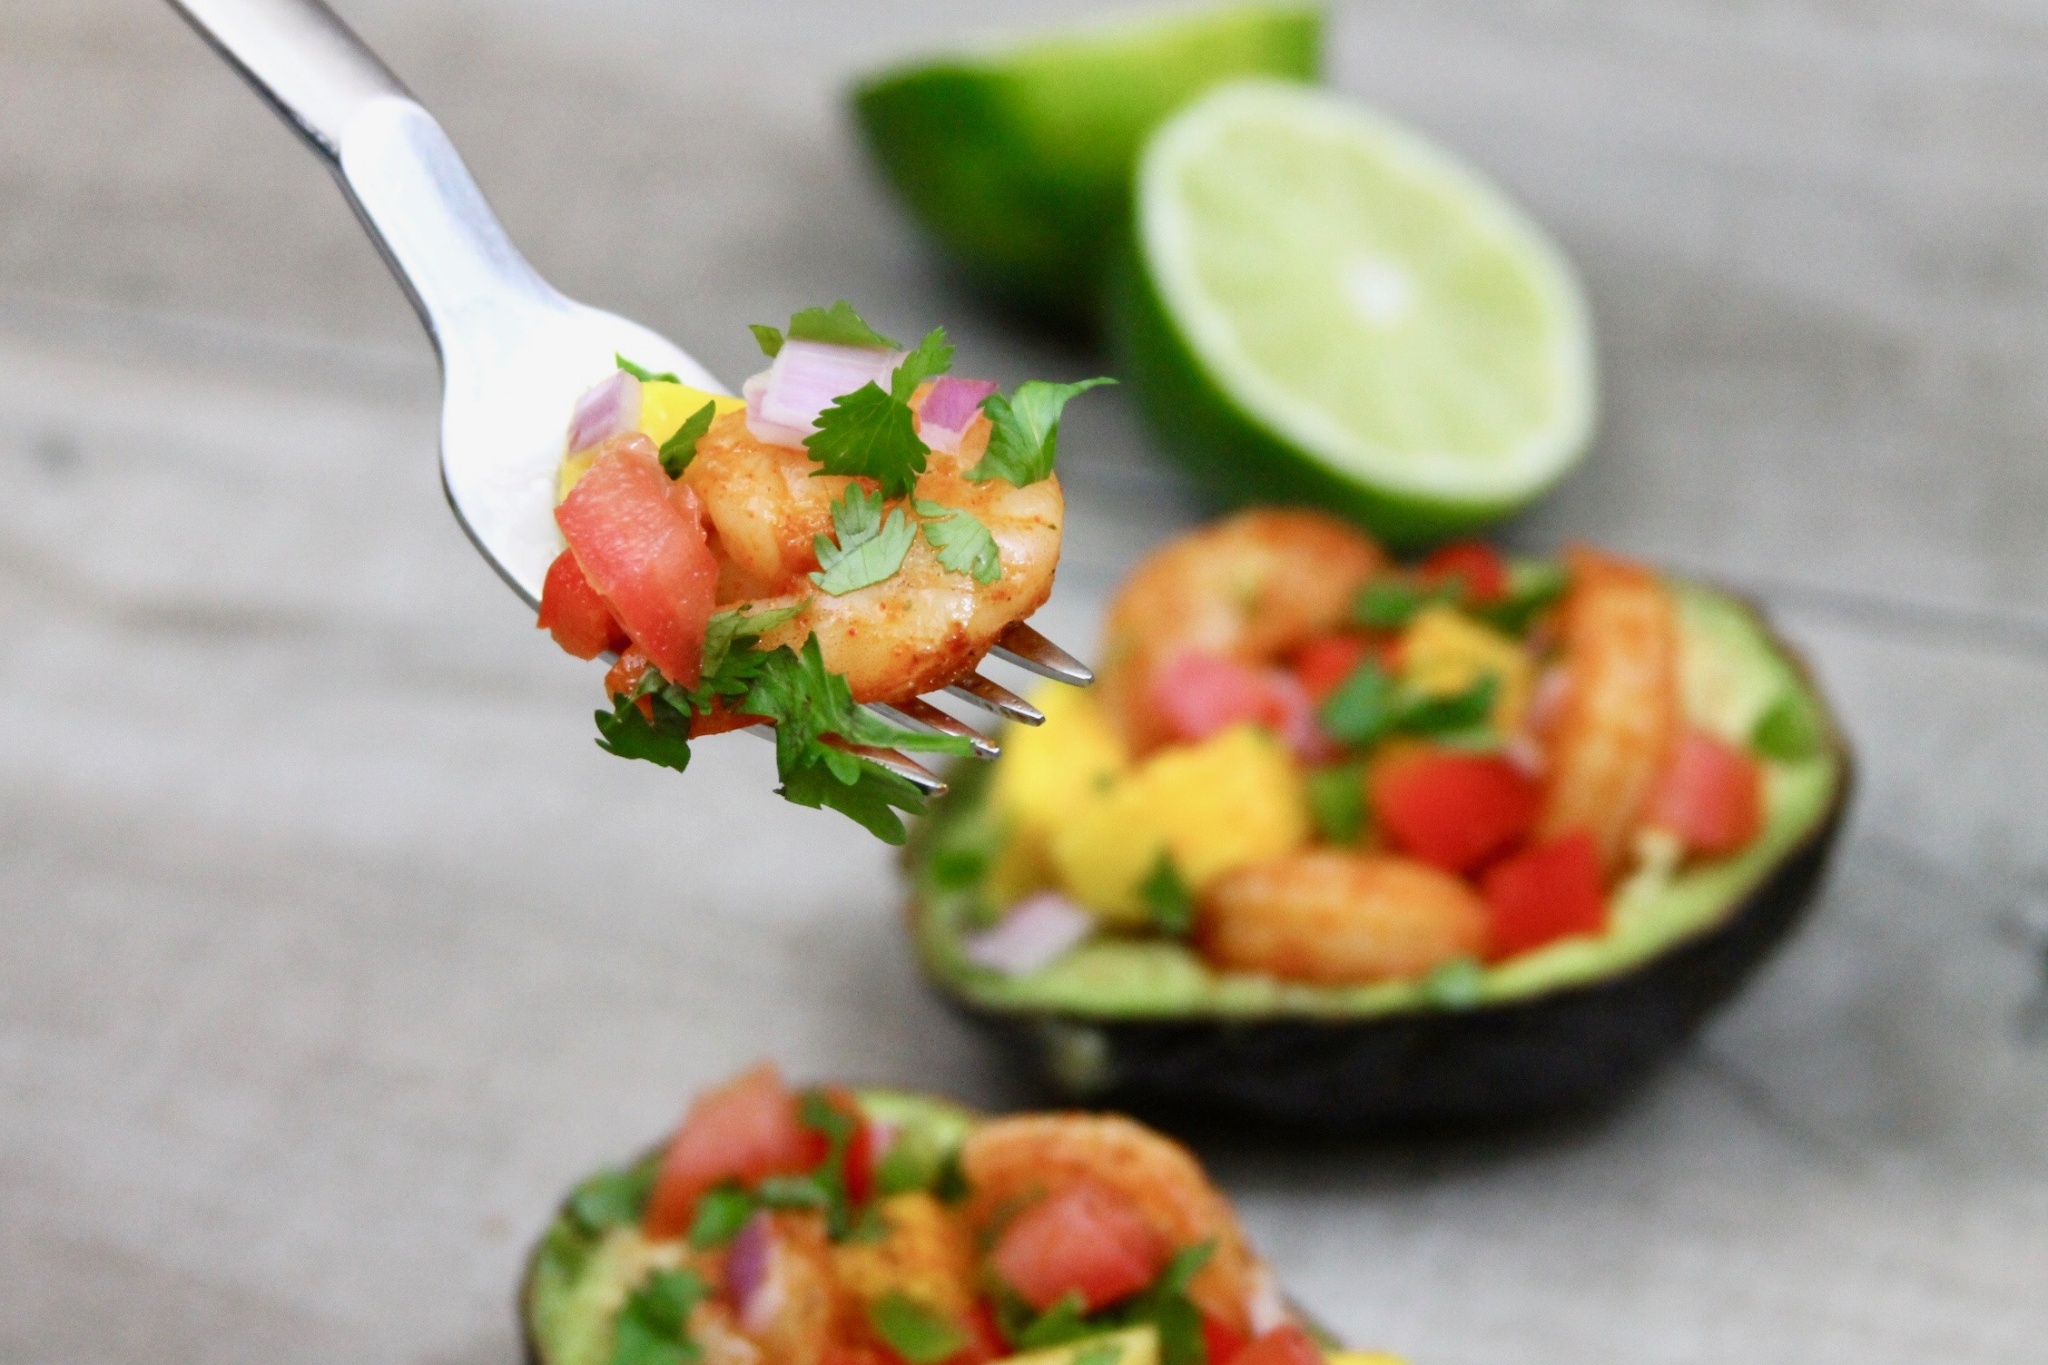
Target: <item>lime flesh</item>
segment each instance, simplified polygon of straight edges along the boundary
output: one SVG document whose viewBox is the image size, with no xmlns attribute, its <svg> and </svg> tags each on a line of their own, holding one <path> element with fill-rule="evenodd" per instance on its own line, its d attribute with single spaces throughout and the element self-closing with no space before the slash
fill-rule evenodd
<svg viewBox="0 0 2048 1365">
<path fill-rule="evenodd" d="M 1127 227 L 1132 170 L 1146 134 L 1176 108 L 1218 81 L 1252 75 L 1312 80 L 1320 67 L 1322 15 L 1319 6 L 1283 5 L 1241 7 L 1119 23 L 980 54 L 966 54 L 886 72 L 860 82 L 853 94 L 854 112 L 880 168 L 922 226 L 968 274 L 1015 306 L 1054 319 L 1088 321 L 1095 315 L 1106 258 Z"/>
<path fill-rule="evenodd" d="M 1315 501 L 1355 516 L 1395 543 L 1408 546 L 1484 524 L 1525 505 L 1564 475 L 1588 447 L 1596 411 L 1592 339 L 1583 295 L 1565 258 L 1496 188 L 1419 136 L 1327 93 L 1254 80 L 1217 89 L 1159 127 L 1137 168 L 1136 259 L 1118 305 L 1118 340 L 1130 378 L 1172 448 L 1230 499 Z"/>
</svg>

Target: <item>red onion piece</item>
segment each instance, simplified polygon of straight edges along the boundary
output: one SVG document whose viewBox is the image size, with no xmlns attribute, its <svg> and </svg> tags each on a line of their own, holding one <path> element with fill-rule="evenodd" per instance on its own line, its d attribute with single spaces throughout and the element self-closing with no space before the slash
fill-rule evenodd
<svg viewBox="0 0 2048 1365">
<path fill-rule="evenodd" d="M 980 413 L 980 404 L 999 389 L 995 381 L 943 376 L 934 382 L 921 407 L 919 417 L 919 436 L 933 450 L 950 454 L 957 452 L 967 429 Z"/>
<path fill-rule="evenodd" d="M 1046 891 L 1032 895 L 1016 905 L 998 926 L 965 941 L 964 951 L 970 962 L 1012 976 L 1030 975 L 1053 962 L 1083 941 L 1093 931 L 1095 919 L 1085 910 L 1060 893 Z"/>
<path fill-rule="evenodd" d="M 585 393 L 578 401 L 568 437 L 568 450 L 573 454 L 586 450 L 613 436 L 634 430 L 639 422 L 642 403 L 641 384 L 627 372 L 615 370 L 609 377 Z"/>
<path fill-rule="evenodd" d="M 751 380 L 744 391 L 749 395 L 749 428 L 758 439 L 776 444 L 801 444 L 801 437 L 815 433 L 817 416 L 838 398 L 851 393 L 872 381 L 886 389 L 892 372 L 904 357 L 901 352 L 792 340 L 786 342 L 766 372 L 766 383 L 756 393 Z M 786 439 L 791 432 L 800 433 L 797 442 Z"/>
<path fill-rule="evenodd" d="M 757 1330 L 773 1317 L 772 1275 L 775 1249 L 773 1222 L 770 1212 L 762 1208 L 751 1216 L 731 1243 L 726 1263 L 726 1287 L 735 1309 L 744 1324 Z"/>
<path fill-rule="evenodd" d="M 768 422 L 761 414 L 761 401 L 769 383 L 769 371 L 763 371 L 751 377 L 743 384 L 742 395 L 747 403 L 747 425 L 750 432 L 756 439 L 767 444 L 801 448 L 809 432 L 800 428 L 781 426 Z"/>
</svg>

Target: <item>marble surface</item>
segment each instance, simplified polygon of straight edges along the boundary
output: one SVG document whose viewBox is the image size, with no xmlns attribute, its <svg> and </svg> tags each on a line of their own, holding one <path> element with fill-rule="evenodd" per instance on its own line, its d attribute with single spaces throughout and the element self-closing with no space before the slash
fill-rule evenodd
<svg viewBox="0 0 2048 1365">
<path fill-rule="evenodd" d="M 511 1361 L 510 1289 L 524 1248 L 566 1182 L 670 1124 L 688 1091 L 766 1053 L 800 1076 L 850 1075 L 1011 1098 L 991 1058 L 923 996 L 899 939 L 891 861 L 851 825 L 774 800 L 765 745 L 707 744 L 689 780 L 601 756 L 588 740 L 595 677 L 551 650 L 465 542 L 437 494 L 434 364 L 409 312 L 318 167 L 163 7 L 144 0 L 0 0 L 0 950 L 0 1357 L 12 1362 Z M 1299 1297 L 1349 1336 L 1432 1365 L 2001 1364 L 2039 1357 L 2048 1320 L 2048 770 L 2048 123 L 2048 19 L 2016 2 L 1385 1 L 1336 11 L 1333 81 L 1447 139 L 1516 191 L 1579 260 L 1599 314 L 1606 376 L 1604 437 L 1587 469 L 1509 534 L 1528 547 L 1593 536 L 1746 586 L 1769 602 L 1835 694 L 1861 747 L 1863 786 L 1835 878 L 1812 925 L 1674 1068 L 1620 1113 L 1543 1133 L 1441 1144 L 1213 1144 L 1208 1153 Z M 744 324 L 841 292 L 905 329 L 946 321 L 975 372 L 1073 377 L 1099 361 L 1002 326 L 936 272 L 863 169 L 838 104 L 848 74 L 910 50 L 1085 12 L 1086 4 L 867 4 L 361 0 L 341 6 L 442 117 L 531 258 L 565 289 L 660 326 L 731 378 L 750 367 Z M 1075 509 L 1051 633 L 1085 646 L 1115 575 L 1199 510 L 1116 395 L 1077 407 L 1062 454 Z"/>
</svg>

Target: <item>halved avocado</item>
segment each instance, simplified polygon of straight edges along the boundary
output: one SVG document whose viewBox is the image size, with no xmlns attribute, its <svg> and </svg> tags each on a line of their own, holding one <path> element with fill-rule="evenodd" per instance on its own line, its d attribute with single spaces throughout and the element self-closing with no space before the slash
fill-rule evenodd
<svg viewBox="0 0 2048 1365">
<path fill-rule="evenodd" d="M 966 766 L 905 851 L 911 932 L 926 976 L 952 1007 L 988 1032 L 1054 1093 L 1071 1101 L 1129 1109 L 1161 1119 L 1230 1116 L 1256 1122 L 1354 1131 L 1487 1125 L 1528 1120 L 1616 1100 L 1667 1058 L 1778 944 L 1813 901 L 1843 819 L 1851 786 L 1851 757 L 1839 728 L 1806 668 L 1752 606 L 1707 587 L 1674 581 L 1684 636 L 1687 707 L 1713 717 L 1722 733 L 1751 734 L 1766 763 L 1766 824 L 1759 838 L 1739 855 L 1618 887 L 1606 935 L 1566 940 L 1492 967 L 1466 963 L 1424 979 L 1336 989 L 1214 971 L 1178 941 L 1095 938 L 1035 974 L 1012 978 L 971 963 L 963 939 L 989 916 L 983 888 L 1005 835 L 987 802 L 988 772 Z"/>
<path fill-rule="evenodd" d="M 528 1257 L 516 1299 L 524 1356 L 529 1365 L 609 1365 L 613 1346 L 613 1322 L 625 1299 L 648 1269 L 643 1243 L 594 1230 L 574 1210 L 579 1196 L 621 1176 L 639 1176 L 650 1183 L 666 1146 L 661 1143 L 619 1171 L 599 1173 L 570 1192 Z M 865 1112 L 896 1130 L 892 1154 L 905 1148 L 938 1169 L 951 1160 L 981 1116 L 953 1102 L 926 1094 L 866 1087 L 855 1092 Z M 1338 1345 L 1330 1333 L 1295 1306 L 1294 1315 L 1329 1348 Z"/>
</svg>

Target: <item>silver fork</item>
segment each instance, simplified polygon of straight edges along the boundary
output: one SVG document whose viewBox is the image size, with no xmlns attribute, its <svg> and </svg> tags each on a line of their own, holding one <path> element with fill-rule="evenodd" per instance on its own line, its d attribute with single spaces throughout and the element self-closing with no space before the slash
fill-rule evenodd
<svg viewBox="0 0 2048 1365">
<path fill-rule="evenodd" d="M 444 487 L 455 516 L 480 553 L 527 604 L 536 608 L 547 568 L 561 548 L 553 518 L 553 492 L 566 426 L 577 397 L 612 370 L 618 353 L 714 393 L 730 392 L 673 342 L 636 323 L 568 299 L 545 282 L 512 245 L 442 128 L 371 51 L 320 0 L 168 0 L 325 161 L 418 312 L 440 357 L 444 383 L 440 454 Z M 1041 676 L 1082 687 L 1093 680 L 1088 667 L 1023 622 L 1003 633 L 994 654 Z M 976 673 L 945 691 L 962 702 L 1024 724 L 1042 724 L 1043 713 L 999 684 Z M 921 698 L 879 710 L 902 723 L 970 739 L 980 757 L 994 758 L 996 745 L 943 709 Z M 895 750 L 857 749 L 934 795 L 945 790 L 940 778 Z"/>
</svg>

